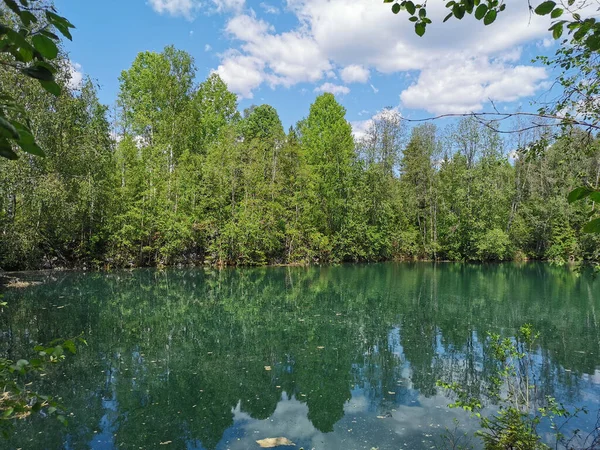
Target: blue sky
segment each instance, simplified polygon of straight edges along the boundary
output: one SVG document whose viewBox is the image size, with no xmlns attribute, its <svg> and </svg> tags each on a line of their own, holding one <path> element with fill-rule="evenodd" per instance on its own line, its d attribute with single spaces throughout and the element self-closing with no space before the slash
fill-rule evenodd
<svg viewBox="0 0 600 450">
<path fill-rule="evenodd" d="M 368 123 L 368 119 L 384 107 L 398 108 L 405 117 L 418 118 L 444 113 L 490 110 L 490 98 L 500 110 L 531 109 L 530 102 L 546 92 L 553 76 L 545 68 L 531 62 L 533 55 L 554 53 L 554 44 L 547 31 L 548 20 L 529 16 L 526 1 L 508 0 L 505 11 L 490 28 L 472 20 L 441 22 L 445 12 L 441 0 L 428 8 L 434 23 L 423 38 L 418 39 L 406 17 L 396 16 L 380 0 L 289 0 L 282 2 L 271 0 L 105 0 L 98 2 L 75 0 L 56 0 L 58 10 L 76 25 L 73 42 L 65 43 L 70 58 L 76 70 L 97 80 L 101 88 L 100 97 L 105 104 L 113 104 L 119 89 L 118 78 L 121 71 L 129 67 L 139 51 L 159 51 L 171 44 L 193 55 L 198 69 L 198 82 L 216 70 L 240 98 L 240 110 L 254 104 L 269 103 L 277 109 L 286 128 L 305 116 L 319 92 L 332 91 L 347 110 L 347 118 L 358 132 Z"/>
</svg>

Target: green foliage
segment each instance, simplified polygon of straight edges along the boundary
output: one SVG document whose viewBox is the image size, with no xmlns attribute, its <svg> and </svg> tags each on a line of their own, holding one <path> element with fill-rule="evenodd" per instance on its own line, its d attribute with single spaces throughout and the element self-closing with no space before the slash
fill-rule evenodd
<svg viewBox="0 0 600 450">
<path fill-rule="evenodd" d="M 582 43 L 588 51 L 595 52 L 600 49 L 600 25 L 594 17 L 582 18 L 578 11 L 580 7 L 573 8 L 575 0 L 569 0 L 567 4 L 558 4 L 551 0 L 546 0 L 533 7 L 530 3 L 529 10 L 540 17 L 549 15 L 553 21 L 549 29 L 553 35 L 554 39 L 558 39 L 563 35 L 563 31 L 566 27 L 574 42 L 575 41 Z M 507 5 L 503 0 L 451 0 L 444 5 L 448 12 L 443 21 L 445 22 L 452 18 L 461 20 L 467 15 L 474 17 L 477 21 L 481 21 L 487 26 L 493 24 L 496 20 L 497 16 L 505 10 Z M 408 20 L 415 24 L 415 33 L 419 36 L 424 36 L 427 26 L 433 22 L 427 15 L 427 2 L 416 4 L 409 0 L 383 0 L 384 3 L 392 3 L 391 9 L 394 14 L 398 14 L 403 11 L 407 12 L 409 16 Z M 562 18 L 566 11 L 568 18 Z"/>
<path fill-rule="evenodd" d="M 58 15 L 56 9 L 45 1 L 35 0 L 4 0 L 0 6 L 0 75 L 5 78 L 9 74 L 36 80 L 43 89 L 55 96 L 61 95 L 61 87 L 55 80 L 59 69 L 57 62 L 60 38 L 51 31 L 55 30 L 71 40 L 70 29 L 75 27 L 65 18 Z M 0 156 L 13 160 L 19 158 L 14 146 L 27 153 L 38 156 L 44 156 L 44 152 L 37 143 L 31 128 L 30 119 L 22 102 L 9 91 L 2 89 L 0 93 Z"/>
<path fill-rule="evenodd" d="M 39 382 L 39 378 L 47 373 L 52 366 L 63 361 L 66 357 L 65 352 L 75 354 L 77 343 L 88 345 L 81 336 L 71 339 L 58 339 L 46 346 L 38 345 L 34 347 L 34 353 L 29 360 L 21 359 L 14 361 L 4 358 L 0 358 L 0 387 L 2 391 L 0 398 L 0 431 L 7 435 L 14 419 L 24 419 L 35 413 L 41 413 L 45 415 L 55 416 L 58 421 L 66 425 L 67 421 L 65 414 L 57 400 L 52 397 L 38 393 L 34 389 L 35 384 Z"/>
<path fill-rule="evenodd" d="M 500 261 L 505 260 L 509 253 L 510 243 L 509 237 L 505 231 L 496 228 L 487 231 L 482 235 L 479 238 L 476 242 L 476 251 L 478 258 L 482 261 Z"/>
<path fill-rule="evenodd" d="M 580 201 L 568 204 L 566 194 L 588 179 L 592 188 L 600 170 L 600 149 L 595 139 L 573 132 L 554 140 L 547 136 L 539 152 L 522 152 L 514 161 L 508 158 L 502 138 L 474 119 L 465 119 L 443 130 L 427 124 L 407 130 L 398 110 L 386 109 L 377 114 L 363 137 L 355 139 L 342 107 L 330 93 L 317 97 L 306 118 L 285 133 L 276 110 L 269 105 L 252 106 L 239 115 L 236 97 L 215 73 L 196 86 L 194 61 L 188 53 L 167 46 L 162 52 L 142 52 L 121 76 L 121 87 L 112 130 L 107 120 L 107 108 L 99 103 L 93 83 L 87 79 L 76 92 L 69 89 L 67 63 L 57 63 L 60 97 L 48 96 L 37 81 L 13 76 L 0 79 L 0 90 L 15 92 L 27 102 L 30 121 L 48 157 L 0 162 L 0 265 L 6 269 L 82 266 L 86 268 L 189 264 L 236 265 L 295 264 L 402 259 L 424 259 L 469 261 L 508 260 L 514 257 L 551 259 L 559 262 L 598 258 L 598 239 L 586 234 L 589 210 L 597 194 L 577 190 Z"/>
<path fill-rule="evenodd" d="M 492 400 L 498 407 L 497 412 L 489 416 L 483 414 L 484 401 L 478 395 L 474 395 L 459 382 L 450 383 L 438 380 L 438 386 L 455 394 L 456 400 L 449 406 L 461 408 L 474 414 L 480 420 L 480 429 L 475 434 L 482 439 L 485 450 L 542 450 L 551 448 L 542 443 L 537 428 L 543 419 L 549 420 L 554 431 L 557 443 L 563 442 L 564 437 L 555 421 L 559 418 L 571 418 L 587 410 L 578 408 L 571 412 L 566 409 L 553 398 L 540 396 L 535 377 L 535 354 L 540 336 L 530 324 L 522 325 L 516 337 L 504 338 L 494 333 L 488 333 L 488 344 L 493 357 L 491 364 L 494 370 L 485 389 L 485 397 Z"/>
</svg>

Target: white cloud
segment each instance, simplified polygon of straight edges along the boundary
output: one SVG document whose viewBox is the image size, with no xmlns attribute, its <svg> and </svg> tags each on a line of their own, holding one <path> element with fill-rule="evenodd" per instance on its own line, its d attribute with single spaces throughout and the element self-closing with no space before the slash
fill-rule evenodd
<svg viewBox="0 0 600 450">
<path fill-rule="evenodd" d="M 222 66 L 230 64 L 229 58 L 238 59 L 243 56 L 253 61 L 254 67 L 261 70 L 261 81 L 267 82 L 271 87 L 281 85 L 288 87 L 301 82 L 317 82 L 333 67 L 311 37 L 301 30 L 296 30 L 275 35 L 273 27 L 264 21 L 248 15 L 239 15 L 234 17 L 227 23 L 226 30 L 233 38 L 242 41 L 241 52 L 228 53 L 222 56 Z M 236 75 L 233 71 L 229 74 L 231 82 L 230 89 L 248 98 L 247 92 L 235 91 L 234 85 L 246 87 L 248 82 L 242 79 L 247 75 L 241 72 Z M 236 77 L 241 79 L 233 81 Z M 220 69 L 216 70 L 221 73 Z"/>
<path fill-rule="evenodd" d="M 280 10 L 276 7 L 261 1 L 260 6 L 267 14 L 279 14 L 280 12 Z"/>
<path fill-rule="evenodd" d="M 384 119 L 391 122 L 399 122 L 402 117 L 398 106 L 393 108 L 386 108 L 379 111 L 370 118 L 371 119 L 350 122 L 355 139 L 359 140 L 366 136 L 368 130 L 373 125 L 375 121 Z M 364 110 L 358 115 L 363 115 L 363 113 L 368 113 L 368 111 Z"/>
<path fill-rule="evenodd" d="M 225 12 L 232 11 L 238 13 L 244 8 L 245 4 L 245 0 L 212 0 L 212 3 L 215 5 L 217 12 Z"/>
<path fill-rule="evenodd" d="M 153 10 L 160 14 L 167 14 L 176 17 L 183 17 L 190 21 L 194 19 L 201 7 L 206 7 L 206 4 L 200 0 L 147 0 Z M 228 12 L 233 12 L 238 13 L 245 7 L 245 0 L 210 0 L 214 8 L 210 12 L 217 12 L 221 13 Z"/>
<path fill-rule="evenodd" d="M 341 70 L 340 74 L 342 79 L 345 83 L 365 83 L 368 81 L 370 74 L 369 70 L 361 65 L 354 64 L 345 67 Z"/>
<path fill-rule="evenodd" d="M 253 61 L 253 80 L 244 80 L 246 72 L 228 72 L 230 85 L 242 90 L 237 92 L 246 97 L 257 87 L 264 83 L 272 87 L 281 86 L 289 87 L 299 83 L 322 83 L 335 67 L 342 67 L 340 75 L 344 83 L 367 82 L 373 70 L 385 74 L 397 74 L 410 71 L 415 73 L 416 82 L 403 93 L 403 101 L 413 104 L 418 101 L 417 94 L 429 94 L 420 99 L 420 108 L 439 111 L 447 105 L 452 108 L 481 107 L 486 95 L 492 95 L 498 101 L 526 96 L 537 90 L 545 76 L 543 70 L 532 66 L 515 66 L 521 55 L 520 45 L 548 37 L 548 17 L 530 16 L 526 2 L 510 0 L 508 6 L 491 27 L 473 20 L 451 20 L 442 25 L 442 20 L 447 12 L 442 2 L 428 5 L 428 14 L 434 22 L 423 38 L 419 38 L 405 15 L 393 15 L 388 4 L 374 3 L 370 0 L 357 0 L 350 5 L 344 0 L 287 0 L 287 9 L 297 16 L 299 24 L 291 29 L 277 30 L 269 23 L 256 17 L 254 12 L 242 15 L 238 6 L 237 13 L 227 22 L 226 31 L 234 42 L 233 51 L 221 55 L 221 67 L 231 67 L 243 57 Z M 468 81 L 469 89 L 451 81 L 447 66 L 457 69 L 468 67 L 474 71 L 476 82 L 463 75 L 463 81 Z M 464 93 L 466 99 L 456 101 L 446 90 L 447 85 Z M 495 79 L 488 74 L 490 66 L 500 70 Z M 425 79 L 435 84 L 426 91 L 422 89 Z M 524 75 L 523 85 L 518 87 L 515 79 Z M 240 3 L 243 7 L 243 0 L 224 0 L 223 3 Z M 508 93 L 497 92 L 501 87 L 507 87 Z M 443 94 L 444 99 L 434 97 L 438 94 Z"/>
<path fill-rule="evenodd" d="M 80 89 L 82 84 L 83 78 L 83 73 L 81 64 L 75 62 L 69 61 L 68 64 L 68 69 L 70 77 L 69 82 L 68 80 L 68 85 L 70 89 L 75 90 Z"/>
<path fill-rule="evenodd" d="M 238 52 L 232 51 L 227 54 L 224 58 L 221 65 L 219 65 L 215 72 L 219 74 L 230 90 L 238 94 L 243 98 L 253 98 L 253 90 L 262 84 L 265 78 L 264 73 L 264 62 L 257 57 L 243 55 Z"/>
<path fill-rule="evenodd" d="M 337 95 L 344 95 L 349 93 L 350 89 L 346 86 L 338 85 L 328 82 L 327 82 L 316 88 L 315 87 L 314 92 L 328 92 Z"/>
<path fill-rule="evenodd" d="M 352 133 L 357 141 L 363 138 L 366 134 L 372 123 L 371 119 L 366 120 L 358 121 L 351 121 L 350 124 L 352 128 Z"/>
<path fill-rule="evenodd" d="M 160 14 L 167 14 L 173 16 L 180 16 L 190 20 L 192 20 L 196 11 L 200 6 L 200 1 L 196 0 L 149 0 L 150 7 Z"/>
<path fill-rule="evenodd" d="M 211 45 L 209 44 L 205 44 L 204 49 L 205 52 L 210 52 L 212 49 Z"/>
<path fill-rule="evenodd" d="M 462 113 L 480 111 L 486 101 L 509 102 L 532 95 L 539 89 L 544 87 L 543 81 L 548 77 L 544 68 L 523 65 L 515 66 L 508 65 L 501 60 L 491 60 L 485 56 L 477 59 L 468 59 L 462 62 L 442 62 L 422 70 L 417 81 L 401 93 L 400 97 L 403 106 L 416 109 L 423 109 L 435 114 L 450 113 Z"/>
</svg>

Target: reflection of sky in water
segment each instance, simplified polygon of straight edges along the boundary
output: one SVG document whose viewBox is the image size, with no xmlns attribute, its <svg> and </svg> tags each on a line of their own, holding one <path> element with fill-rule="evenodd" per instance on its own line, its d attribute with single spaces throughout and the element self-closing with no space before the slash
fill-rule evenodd
<svg viewBox="0 0 600 450">
<path fill-rule="evenodd" d="M 208 275 L 198 270 L 164 272 L 144 271 L 97 276 L 89 286 L 91 276 L 67 274 L 62 282 L 12 294 L 22 301 L 11 308 L 15 327 L 5 348 L 27 348 L 32 340 L 49 341 L 45 330 L 76 335 L 84 328 L 90 331 L 89 346 L 66 365 L 69 379 L 54 386 L 75 412 L 67 430 L 39 420 L 22 425 L 12 448 L 52 448 L 109 450 L 119 448 L 184 448 L 197 450 L 256 449 L 258 439 L 282 436 L 307 449 L 433 449 L 445 428 L 455 429 L 454 419 L 461 421 L 459 433 L 475 431 L 478 422 L 467 413 L 446 407 L 451 400 L 435 387 L 436 380 L 454 381 L 480 388 L 489 373 L 489 349 L 484 348 L 487 330 L 509 335 L 525 321 L 534 322 L 544 337 L 532 359 L 540 393 L 549 393 L 569 405 L 589 408 L 569 427 L 593 430 L 600 401 L 600 374 L 597 337 L 600 329 L 587 315 L 596 304 L 592 286 L 580 278 L 548 272 L 559 270 L 543 265 L 532 265 L 530 273 L 518 266 L 418 265 L 383 265 L 327 268 L 226 271 Z M 23 437 L 51 436 L 44 447 L 23 445 Z M 64 298 L 65 308 L 56 309 L 56 297 Z M 547 423 L 540 430 L 550 442 Z"/>
<path fill-rule="evenodd" d="M 447 407 L 450 401 L 445 395 L 424 396 L 412 387 L 410 362 L 406 360 L 402 345 L 401 329 L 399 325 L 388 332 L 387 351 L 400 361 L 396 391 L 379 394 L 363 379 L 364 387 L 355 387 L 351 392 L 351 399 L 344 404 L 344 416 L 336 423 L 332 432 L 324 433 L 318 430 L 309 419 L 309 406 L 283 391 L 274 413 L 266 420 L 256 420 L 242 410 L 239 403 L 232 411 L 234 424 L 225 431 L 218 445 L 217 449 L 240 450 L 258 448 L 256 440 L 281 436 L 291 439 L 298 447 L 317 450 L 322 449 L 427 449 L 438 448 L 441 434 L 451 429 L 458 437 L 468 432 L 469 437 L 462 437 L 464 443 L 480 449 L 481 443 L 471 435 L 477 430 L 477 419 L 462 410 Z M 584 374 L 579 378 L 578 395 L 579 401 L 574 406 L 587 408 L 591 414 L 580 413 L 576 422 L 562 429 L 565 435 L 575 429 L 594 430 L 597 421 L 596 412 L 600 407 L 600 369 L 592 374 Z M 110 392 L 102 402 L 105 413 L 100 420 L 99 431 L 89 443 L 90 448 L 97 450 L 107 450 L 116 448 L 114 434 L 118 430 L 113 424 L 119 420 L 118 404 L 113 386 L 116 380 L 115 374 L 107 371 L 106 383 Z M 438 333 L 436 337 L 436 364 L 443 365 L 454 364 L 453 369 L 464 364 L 466 356 L 444 347 L 442 336 Z M 483 348 L 474 332 L 473 336 L 476 371 L 482 371 Z M 540 426 L 540 435 L 549 443 L 555 442 L 548 423 L 544 421 Z M 189 439 L 186 443 L 187 450 L 205 450 L 201 442 Z M 539 353 L 534 355 L 533 360 L 539 370 L 544 360 Z M 293 372 L 292 367 L 286 361 L 281 364 L 282 371 Z M 139 362 L 144 362 L 139 352 L 133 352 L 132 357 Z M 353 371 L 360 375 L 364 368 L 354 364 Z M 485 409 L 490 415 L 495 410 L 492 406 Z M 68 438 L 64 448 L 72 448 Z M 375 346 L 371 353 L 377 353 L 381 350 Z M 452 362 L 447 358 L 453 352 Z"/>
</svg>

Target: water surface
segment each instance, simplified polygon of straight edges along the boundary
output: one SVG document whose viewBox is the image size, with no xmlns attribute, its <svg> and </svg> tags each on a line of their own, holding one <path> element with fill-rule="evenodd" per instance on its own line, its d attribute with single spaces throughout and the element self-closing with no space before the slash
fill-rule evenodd
<svg viewBox="0 0 600 450">
<path fill-rule="evenodd" d="M 458 418 L 464 429 L 472 431 L 477 423 L 466 414 L 446 407 L 451 400 L 436 387 L 436 380 L 458 381 L 477 392 L 489 375 L 490 361 L 486 337 L 488 331 L 511 335 L 526 321 L 542 332 L 536 359 L 539 391 L 572 405 L 589 407 L 591 413 L 573 422 L 572 427 L 593 430 L 600 401 L 600 282 L 589 273 L 577 274 L 568 268 L 541 264 L 476 265 L 387 263 L 383 264 L 301 268 L 137 270 L 102 273 L 29 274 L 45 284 L 4 293 L 9 306 L 0 316 L 1 329 L 0 350 L 13 359 L 28 354 L 35 343 L 84 333 L 89 345 L 64 363 L 60 372 L 47 374 L 40 390 L 57 394 L 70 413 L 68 427 L 39 418 L 18 423 L 9 441 L 0 442 L 0 447 L 31 449 L 140 449 L 156 448 L 199 449 L 256 449 L 256 439 L 285 436 L 306 449 L 429 449 L 439 444 L 439 435 Z"/>
</svg>

